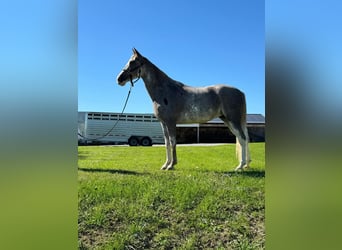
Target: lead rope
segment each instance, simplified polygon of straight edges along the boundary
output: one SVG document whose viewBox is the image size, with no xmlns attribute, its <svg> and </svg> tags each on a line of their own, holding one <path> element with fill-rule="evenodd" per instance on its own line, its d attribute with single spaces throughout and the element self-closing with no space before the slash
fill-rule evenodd
<svg viewBox="0 0 342 250">
<path fill-rule="evenodd" d="M 95 138 L 89 138 L 84 136 L 79 133 L 78 134 L 78 135 L 87 140 L 95 140 L 101 139 L 105 137 L 115 128 L 118 123 L 120 118 L 123 114 L 128 102 L 129 96 L 130 98 L 131 91 L 134 86 L 134 83 L 138 80 L 140 79 L 140 70 L 139 73 L 139 78 L 135 81 L 133 82 L 131 78 L 131 85 L 127 96 L 123 107 L 122 111 L 118 117 L 118 118 L 113 126 L 107 133 L 102 136 Z"/>
<path fill-rule="evenodd" d="M 131 87 L 134 87 L 134 83 L 135 83 L 140 79 L 141 75 L 141 70 L 140 68 L 138 72 L 139 72 L 138 78 L 134 81 L 133 81 L 131 73 L 130 76 Z"/>
</svg>

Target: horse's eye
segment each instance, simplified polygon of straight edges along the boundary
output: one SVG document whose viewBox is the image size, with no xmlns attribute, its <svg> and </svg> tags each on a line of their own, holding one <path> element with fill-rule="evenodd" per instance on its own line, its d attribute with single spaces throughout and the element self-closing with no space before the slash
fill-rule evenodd
<svg viewBox="0 0 342 250">
<path fill-rule="evenodd" d="M 129 64 L 129 67 L 134 67 L 135 65 L 135 61 L 131 61 Z"/>
</svg>

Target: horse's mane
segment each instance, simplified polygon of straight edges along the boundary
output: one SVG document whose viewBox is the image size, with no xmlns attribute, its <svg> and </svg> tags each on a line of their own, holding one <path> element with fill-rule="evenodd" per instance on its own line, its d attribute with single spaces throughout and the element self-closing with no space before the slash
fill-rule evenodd
<svg viewBox="0 0 342 250">
<path fill-rule="evenodd" d="M 181 82 L 178 81 L 173 79 L 170 77 L 164 72 L 148 59 L 147 58 L 142 56 L 144 63 L 146 63 L 152 66 L 153 69 L 157 72 L 158 72 L 159 76 L 160 74 L 162 78 L 166 78 L 172 81 L 169 81 L 174 83 L 174 84 L 179 86 L 180 87 L 187 86 Z"/>
</svg>

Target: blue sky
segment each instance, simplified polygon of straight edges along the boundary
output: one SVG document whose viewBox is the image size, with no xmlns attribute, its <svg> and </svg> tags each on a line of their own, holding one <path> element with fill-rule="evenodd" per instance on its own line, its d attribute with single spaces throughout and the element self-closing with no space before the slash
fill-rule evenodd
<svg viewBox="0 0 342 250">
<path fill-rule="evenodd" d="M 265 114 L 265 83 L 264 70 L 265 36 L 264 1 L 260 0 L 247 1 L 217 0 L 182 1 L 178 0 L 166 1 L 149 0 L 145 1 L 131 0 L 118 0 L 114 1 L 106 0 L 96 1 L 84 0 L 78 2 L 78 111 L 120 112 L 124 103 L 130 84 L 122 87 L 116 83 L 116 77 L 131 56 L 133 47 L 150 60 L 172 78 L 192 86 L 202 86 L 223 83 L 234 86 L 245 92 L 247 100 L 247 112 Z M 134 112 L 153 113 L 152 104 L 142 80 L 138 80 L 134 87 L 125 112 Z"/>
</svg>

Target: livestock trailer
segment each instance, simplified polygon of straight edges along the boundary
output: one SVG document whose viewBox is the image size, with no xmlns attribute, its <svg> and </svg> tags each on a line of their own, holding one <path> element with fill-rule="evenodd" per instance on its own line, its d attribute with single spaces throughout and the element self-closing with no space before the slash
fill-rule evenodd
<svg viewBox="0 0 342 250">
<path fill-rule="evenodd" d="M 164 138 L 161 126 L 159 121 L 153 114 L 129 113 L 119 114 L 121 113 L 93 112 L 78 112 L 78 138 L 79 144 L 128 144 L 131 146 L 143 145 L 141 146 L 149 146 L 153 144 L 164 144 Z"/>
</svg>

